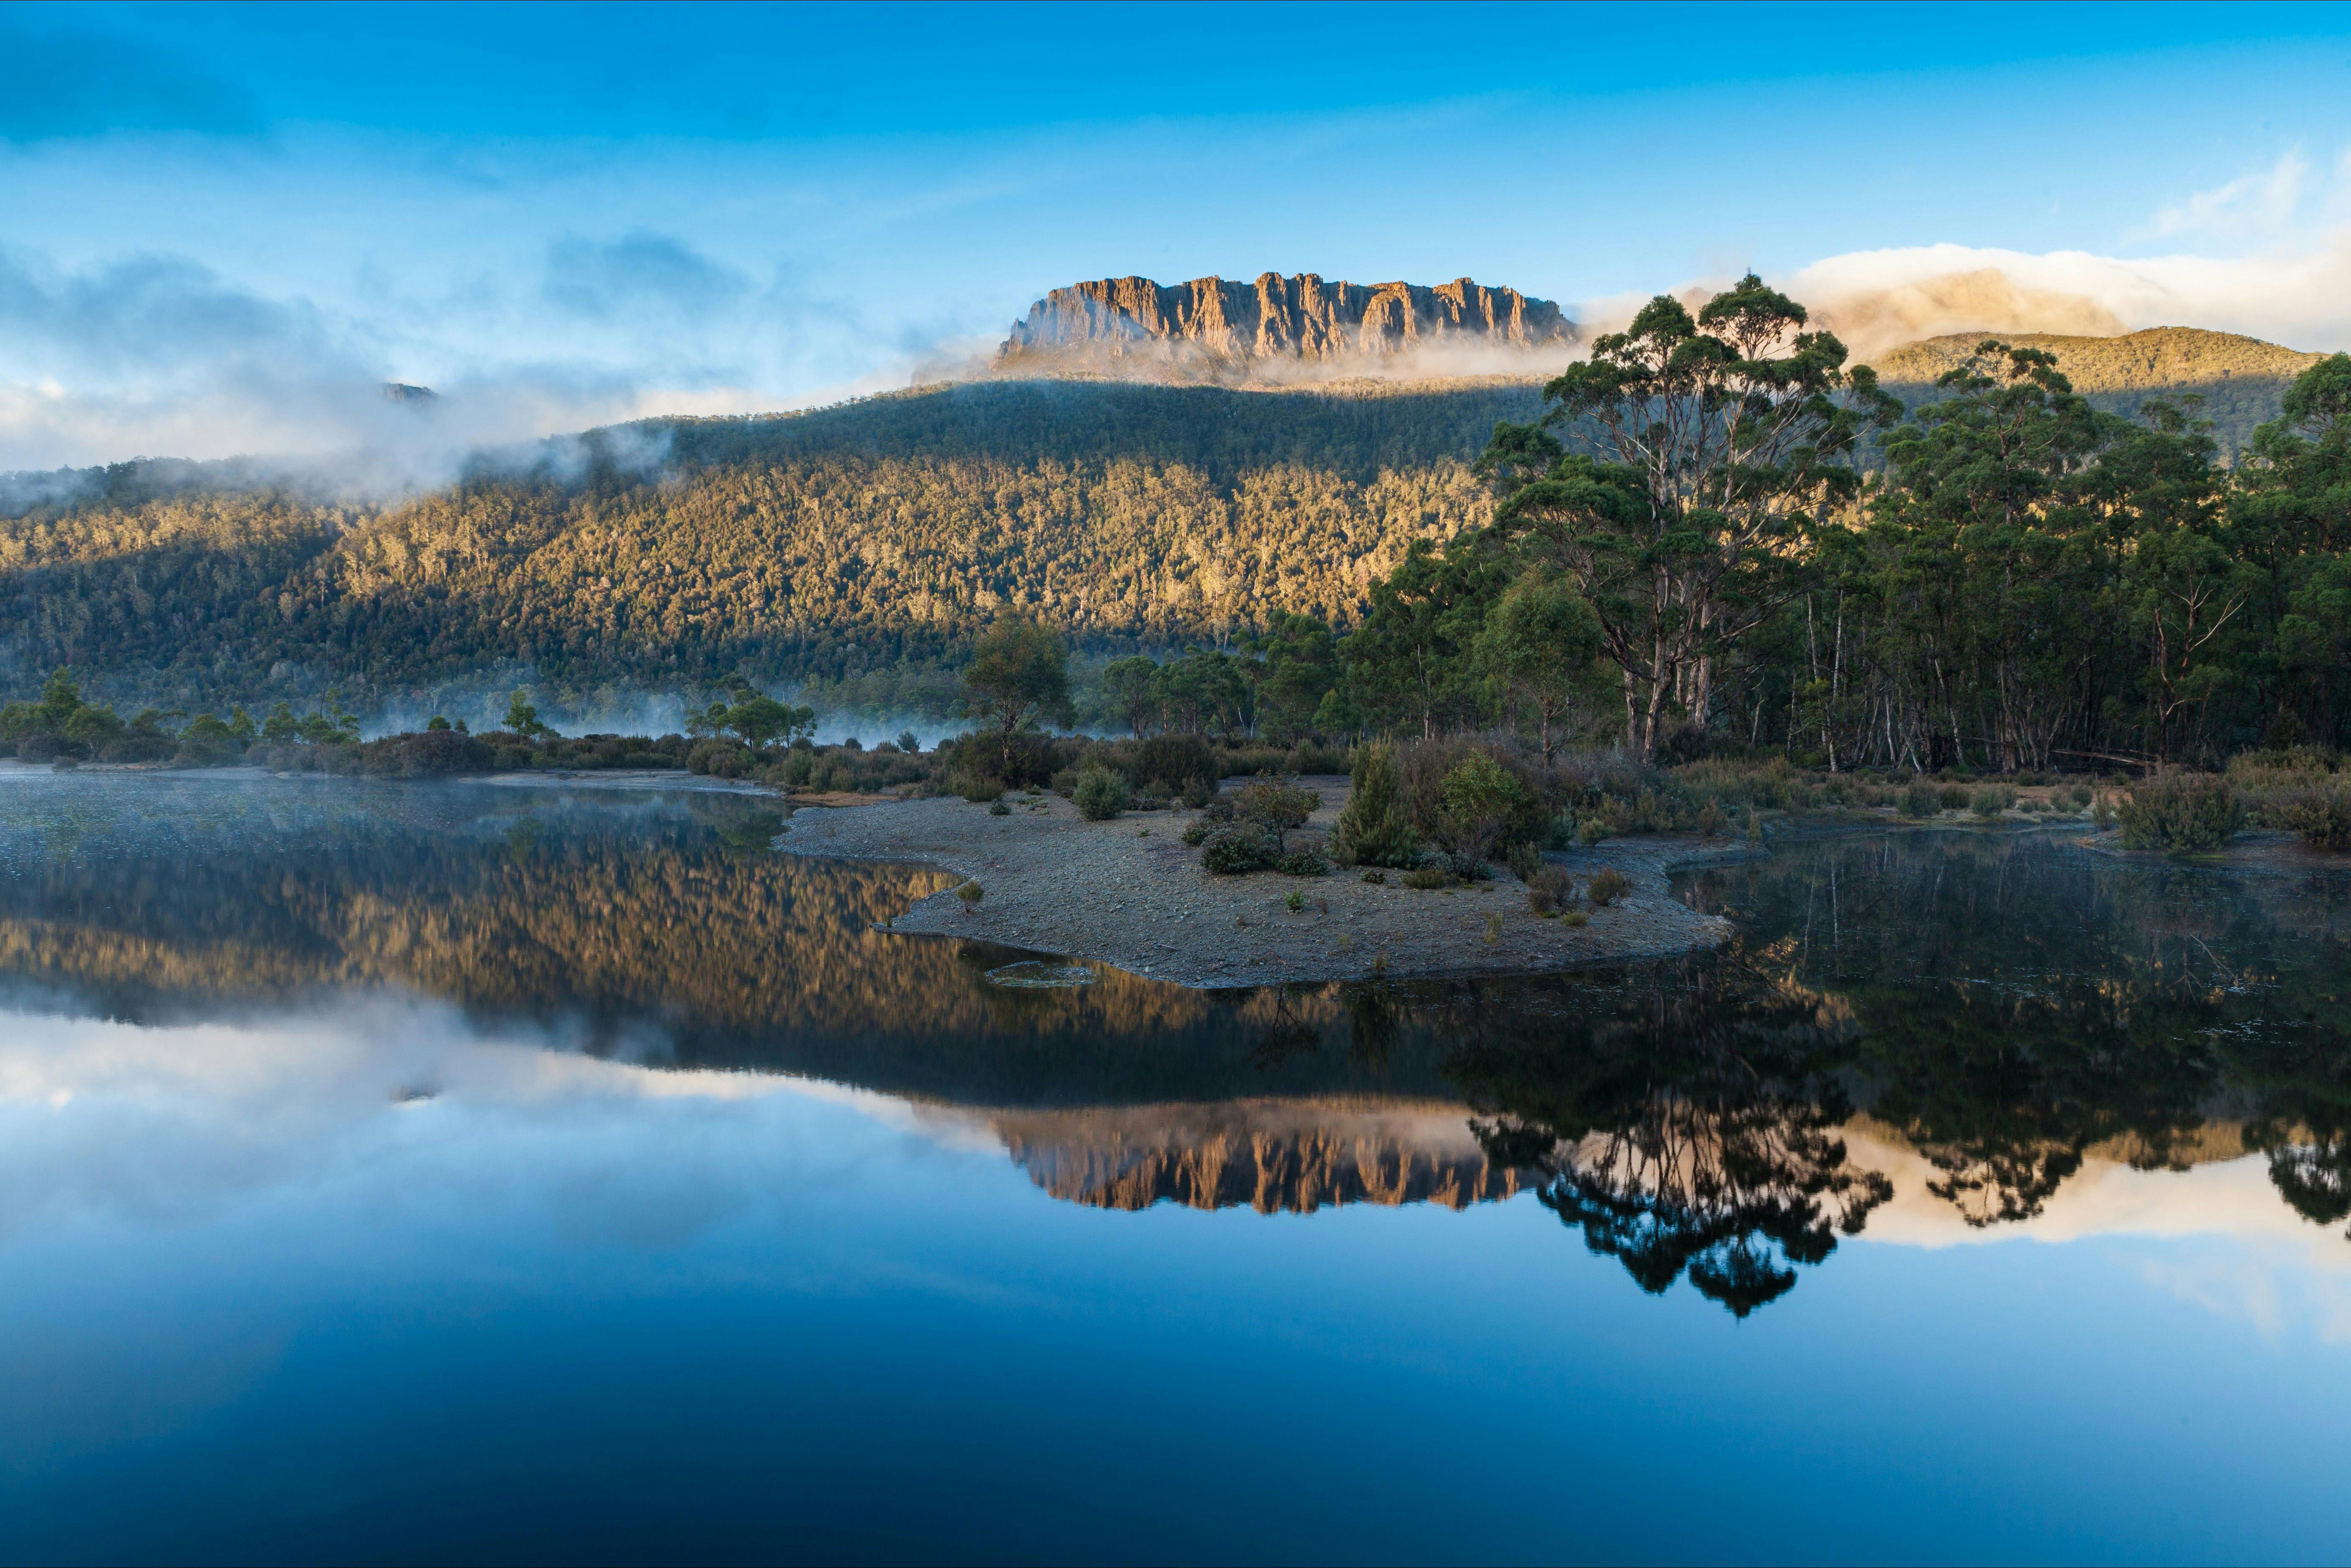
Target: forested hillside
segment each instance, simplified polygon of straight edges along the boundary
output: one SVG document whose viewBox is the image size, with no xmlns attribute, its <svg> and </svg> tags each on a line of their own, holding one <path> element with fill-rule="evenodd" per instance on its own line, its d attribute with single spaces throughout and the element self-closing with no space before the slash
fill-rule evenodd
<svg viewBox="0 0 2351 1568">
<path fill-rule="evenodd" d="M 26 695 L 61 664 L 102 695 L 174 706 L 312 696 L 335 685 L 357 709 L 419 697 L 485 672 L 520 669 L 557 700 L 612 688 L 694 688 L 741 674 L 763 683 L 828 679 L 946 656 L 1006 607 L 1029 608 L 1105 648 L 1209 638 L 1295 610 L 1349 624 L 1411 538 L 1447 538 L 1485 516 L 1484 490 L 1467 467 L 1498 421 L 1532 413 L 1538 389 L 1509 381 L 1397 385 L 1365 382 L 1291 392 L 1057 382 L 958 385 L 889 396 L 795 417 L 687 421 L 632 428 L 627 441 L 590 440 L 586 474 L 486 475 L 389 509 L 324 503 L 208 465 L 128 465 L 84 476 L 78 494 L 0 522 L 0 647 L 11 695 Z M 664 442 L 666 460 L 651 465 L 616 460 Z"/>
<path fill-rule="evenodd" d="M 557 716 L 637 695 L 803 686 L 819 704 L 953 712 L 954 676 L 976 632 L 1010 612 L 1035 615 L 1097 660 L 1198 644 L 1321 648 L 1260 694 L 1264 665 L 1216 664 L 1218 697 L 1175 704 L 1246 727 L 1274 713 L 1289 732 L 1372 723 L 1427 732 L 1533 714 L 1531 677 L 1481 627 L 1521 560 L 1408 547 L 1479 536 L 1494 517 L 1494 486 L 1472 469 L 1499 423 L 1524 426 L 1545 404 L 1531 382 L 1343 382 L 1280 391 L 1061 380 L 950 384 L 794 416 L 655 422 L 589 437 L 394 507 L 351 506 L 258 484 L 249 467 L 143 462 L 16 487 L 41 499 L 0 523 L 0 697 L 30 698 L 58 666 L 125 711 L 317 703 L 332 689 L 353 712 L 431 711 L 451 695 L 528 683 Z M 1813 520 L 1724 580 L 1752 602 L 1694 612 L 1664 678 L 1635 673 L 1648 742 L 1690 717 L 1761 743 L 1889 765 L 2205 749 L 2285 726 L 2332 737 L 2347 702 L 2329 669 L 2342 644 L 2330 391 L 2259 439 L 2310 356 L 2226 335 L 2173 330 L 2058 340 L 1970 363 L 1978 337 L 1932 340 L 1887 356 L 1888 387 L 1924 423 L 1857 425 L 1801 509 Z M 1536 564 L 1609 612 L 1610 575 L 1635 559 L 1565 543 Z M 1609 726 L 1620 701 L 1579 677 L 1543 699 L 1569 729 Z M 1580 611 L 1520 594 L 1510 612 L 1528 649 L 1559 643 Z M 1596 452 L 1604 403 L 1562 405 L 1552 431 L 1573 452 Z M 1155 723 L 1104 675 L 1086 711 L 1098 722 Z M 2206 400 L 2166 412 L 2148 400 L 2165 387 Z M 1966 364 L 1977 385 L 1937 388 L 1936 377 Z"/>
<path fill-rule="evenodd" d="M 2257 425 L 2277 417 L 2283 397 L 2295 377 L 2323 357 L 2234 334 L 2184 328 L 2158 328 L 2106 338 L 2034 333 L 2002 335 L 2013 346 L 2049 352 L 2075 392 L 2097 410 L 2135 418 L 2149 398 L 2197 399 L 2196 414 L 2212 423 L 2212 434 L 2224 454 L 2233 455 L 2248 444 Z M 1936 379 L 1965 362 L 1986 335 L 1972 331 L 1926 340 L 1881 356 L 1876 367 L 1888 390 L 1913 405 L 1934 398 Z"/>
</svg>

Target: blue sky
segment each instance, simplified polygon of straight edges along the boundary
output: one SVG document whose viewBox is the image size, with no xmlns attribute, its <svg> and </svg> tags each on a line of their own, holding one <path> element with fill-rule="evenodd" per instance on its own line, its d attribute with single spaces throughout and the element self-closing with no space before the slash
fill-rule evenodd
<svg viewBox="0 0 2351 1568">
<path fill-rule="evenodd" d="M 1332 277 L 1506 282 L 1599 319 L 1627 298 L 1759 269 L 1829 308 L 1849 329 L 1959 326 L 1913 298 L 1928 279 L 1997 267 L 2024 300 L 2015 325 L 2211 325 L 2318 348 L 2351 347 L 2351 13 L 2340 6 L 155 6 L 0 5 L 0 55 L 17 68 L 0 106 L 0 470 L 166 452 L 205 455 L 363 444 L 381 434 L 372 386 L 393 378 L 442 388 L 467 439 L 532 434 L 644 412 L 787 406 L 904 382 L 915 366 L 985 348 L 1046 288 L 1082 277 L 1314 271 Z"/>
</svg>

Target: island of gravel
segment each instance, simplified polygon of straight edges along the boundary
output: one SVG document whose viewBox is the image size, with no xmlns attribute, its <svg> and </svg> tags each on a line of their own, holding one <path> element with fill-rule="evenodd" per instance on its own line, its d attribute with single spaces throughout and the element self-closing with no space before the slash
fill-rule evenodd
<svg viewBox="0 0 2351 1568">
<path fill-rule="evenodd" d="M 923 898 L 888 925 L 897 934 L 955 936 L 1104 964 L 1144 977 L 1204 988 L 1337 980 L 1532 974 L 1713 948 L 1732 935 L 1729 921 L 1698 913 L 1673 896 L 1667 874 L 1683 866 L 1759 853 L 1740 841 L 1634 836 L 1547 858 L 1583 879 L 1609 865 L 1629 879 L 1631 891 L 1577 926 L 1534 914 L 1518 880 L 1498 866 L 1491 881 L 1450 889 L 1410 890 L 1392 870 L 1379 885 L 1343 867 L 1323 877 L 1212 874 L 1179 838 L 1190 817 L 1181 810 L 1128 811 L 1113 820 L 1087 822 L 1066 800 L 1013 795 L 1009 816 L 957 798 L 881 801 L 851 809 L 797 809 L 775 845 L 790 854 L 925 864 L 980 883 L 984 896 L 969 910 L 953 887 Z M 1345 777 L 1301 779 L 1323 799 L 1304 833 L 1327 833 L 1348 796 Z"/>
</svg>

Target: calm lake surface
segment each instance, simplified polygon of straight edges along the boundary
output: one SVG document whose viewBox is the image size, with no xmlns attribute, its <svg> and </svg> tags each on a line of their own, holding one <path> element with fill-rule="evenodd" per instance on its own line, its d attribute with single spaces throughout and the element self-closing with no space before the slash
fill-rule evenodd
<svg viewBox="0 0 2351 1568">
<path fill-rule="evenodd" d="M 2060 835 L 1918 832 L 1826 838 L 1691 878 L 1684 895 L 1740 925 L 1725 954 L 1548 980 L 1205 993 L 872 927 L 944 881 L 923 870 L 779 858 L 772 803 L 734 795 L 14 775 L 0 779 L 0 1556 L 11 1560 L 2344 1560 L 2351 1430 L 2351 879 L 2124 864 Z"/>
</svg>

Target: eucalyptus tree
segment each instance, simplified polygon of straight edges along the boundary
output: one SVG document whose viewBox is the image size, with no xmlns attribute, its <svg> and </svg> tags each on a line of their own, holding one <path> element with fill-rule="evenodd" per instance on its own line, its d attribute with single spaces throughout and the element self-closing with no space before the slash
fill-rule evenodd
<svg viewBox="0 0 2351 1568">
<path fill-rule="evenodd" d="M 1892 578 L 1883 595 L 1907 655 L 1892 673 L 1905 725 L 1929 732 L 1919 750 L 1969 762 L 1972 737 L 1978 759 L 2007 768 L 2047 766 L 2049 750 L 2096 687 L 2089 664 L 2116 640 L 2116 611 L 2098 593 L 2111 577 L 2095 558 L 2114 529 L 2095 528 L 2098 514 L 2128 507 L 2127 494 L 2065 487 L 2128 427 L 2090 408 L 2045 352 L 1987 339 L 1936 384 L 1944 396 L 1919 408 L 1886 440 L 1889 481 L 1872 509 L 1876 533 L 1887 547 Z"/>
<path fill-rule="evenodd" d="M 998 621 L 977 643 L 972 659 L 962 674 L 966 712 L 986 717 L 998 728 L 1001 765 L 1009 772 L 1012 737 L 1025 723 L 1065 712 L 1069 703 L 1068 654 L 1061 636 L 1033 620 L 1009 615 Z"/>
<path fill-rule="evenodd" d="M 1856 498 L 1862 479 L 1854 459 L 1868 430 L 1891 424 L 1900 409 L 1865 365 L 1846 369 L 1846 349 L 1832 333 L 1806 330 L 1807 309 L 1750 275 L 1693 312 L 1673 297 L 1655 298 L 1624 331 L 1597 338 L 1591 356 L 1545 386 L 1546 413 L 1532 425 L 1500 424 L 1479 465 L 1496 486 L 1495 542 L 1544 560 L 1570 576 L 1599 616 L 1603 649 L 1621 672 L 1630 747 L 1644 762 L 1653 758 L 1661 728 L 1677 707 L 1703 724 L 1709 713 L 1717 663 L 1790 597 L 1808 533 Z"/>
<path fill-rule="evenodd" d="M 1472 649 L 1478 664 L 1508 696 L 1533 707 L 1538 717 L 1541 759 L 1547 771 L 1554 759 L 1554 726 L 1577 700 L 1598 655 L 1602 634 L 1599 621 L 1588 603 L 1566 585 L 1530 573 L 1506 591 L 1489 612 Z"/>
<path fill-rule="evenodd" d="M 1440 553 L 1427 539 L 1414 539 L 1390 576 L 1371 584 L 1365 620 L 1345 643 L 1349 684 L 1376 723 L 1410 725 L 1426 739 L 1477 706 L 1477 693 L 1467 656 L 1499 591 L 1507 583 L 1506 568 L 1472 536 L 1455 540 Z"/>
</svg>

